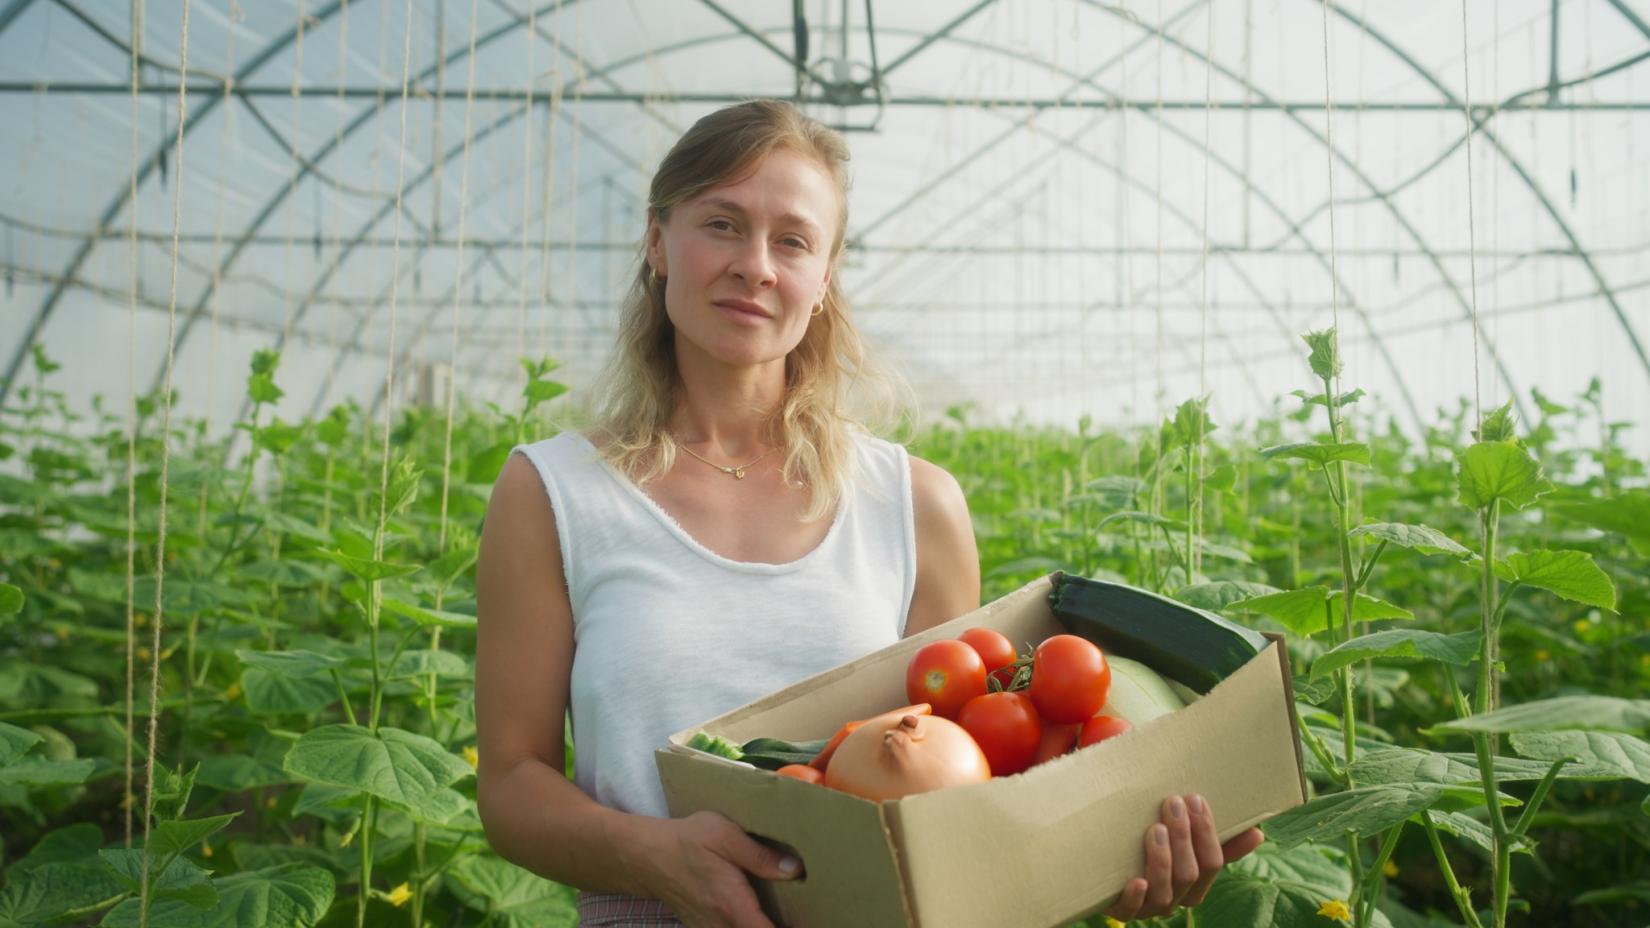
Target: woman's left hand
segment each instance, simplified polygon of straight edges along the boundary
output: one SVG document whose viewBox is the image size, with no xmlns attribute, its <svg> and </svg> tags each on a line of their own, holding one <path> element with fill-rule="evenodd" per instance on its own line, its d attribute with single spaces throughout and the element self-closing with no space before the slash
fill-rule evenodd
<svg viewBox="0 0 1650 928">
<path fill-rule="evenodd" d="M 1194 906 L 1202 902 L 1209 888 L 1225 864 L 1246 856 L 1263 842 L 1264 836 L 1259 829 L 1252 828 L 1221 845 L 1212 812 L 1202 796 L 1170 796 L 1163 803 L 1161 821 L 1148 829 L 1145 838 L 1146 875 L 1129 881 L 1118 900 L 1105 914 L 1120 921 L 1169 915 L 1179 906 Z"/>
</svg>

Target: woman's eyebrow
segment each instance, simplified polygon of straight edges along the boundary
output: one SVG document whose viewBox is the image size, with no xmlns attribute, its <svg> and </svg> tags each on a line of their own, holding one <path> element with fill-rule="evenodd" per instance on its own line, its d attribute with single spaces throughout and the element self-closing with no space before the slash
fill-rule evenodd
<svg viewBox="0 0 1650 928">
<path fill-rule="evenodd" d="M 743 218 L 748 216 L 747 210 L 737 202 L 725 198 L 713 197 L 700 201 L 700 205 L 708 209 L 725 211 L 733 213 Z M 801 225 L 806 227 L 811 231 L 817 234 L 821 231 L 821 227 L 814 221 L 803 215 L 792 212 L 787 212 L 778 217 L 782 224 Z"/>
</svg>

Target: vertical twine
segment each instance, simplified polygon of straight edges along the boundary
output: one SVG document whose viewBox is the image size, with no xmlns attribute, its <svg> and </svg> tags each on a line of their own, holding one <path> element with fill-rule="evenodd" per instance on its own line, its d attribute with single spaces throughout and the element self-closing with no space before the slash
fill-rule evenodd
<svg viewBox="0 0 1650 928">
<path fill-rule="evenodd" d="M 1329 0 L 1323 0 L 1322 9 L 1323 55 L 1325 83 L 1325 145 L 1328 188 L 1327 206 L 1330 242 L 1331 302 L 1336 360 L 1341 360 L 1338 307 L 1339 283 L 1337 264 L 1335 213 L 1333 117 L 1333 107 L 1331 89 L 1329 13 Z M 1338 390 L 1338 382 L 1332 382 L 1326 400 L 1333 404 Z"/>
<path fill-rule="evenodd" d="M 1163 290 L 1163 165 L 1164 112 L 1163 105 L 1163 62 L 1166 23 L 1163 17 L 1162 0 L 1158 0 L 1156 98 L 1156 176 L 1154 185 L 1156 208 L 1155 303 L 1155 380 L 1157 411 L 1154 421 L 1162 417 L 1165 392 L 1163 357 L 1165 352 Z"/>
<path fill-rule="evenodd" d="M 457 363 L 459 351 L 459 311 L 463 293 L 464 252 L 471 159 L 472 116 L 475 82 L 475 51 L 479 0 L 472 0 L 471 10 L 467 84 L 464 119 L 464 141 L 456 250 L 456 274 L 453 289 L 450 361 L 446 395 L 446 416 L 441 501 L 438 540 L 438 557 L 446 552 Z"/>
<path fill-rule="evenodd" d="M 532 153 L 534 90 L 536 85 L 535 53 L 538 42 L 536 21 L 537 9 L 535 5 L 529 9 L 527 32 L 527 85 L 524 103 L 523 134 L 521 249 L 521 281 L 519 287 L 516 345 L 519 351 L 526 348 L 526 305 L 528 297 L 528 279 L 527 266 L 531 256 L 529 245 L 531 190 L 531 161 Z"/>
<path fill-rule="evenodd" d="M 137 287 L 138 247 L 137 243 L 138 125 L 140 67 L 139 62 L 143 31 L 143 0 L 134 0 L 132 8 L 131 63 L 131 153 L 129 194 L 129 333 L 128 350 L 129 372 L 129 415 L 127 475 L 128 524 L 126 574 L 126 633 L 125 637 L 126 687 L 125 733 L 124 846 L 130 849 L 133 838 L 135 690 L 135 525 L 136 513 L 135 490 L 137 411 L 136 363 Z"/>
<path fill-rule="evenodd" d="M 1467 171 L 1467 187 L 1469 246 L 1469 266 L 1471 286 L 1471 314 L 1473 349 L 1473 378 L 1475 426 L 1482 426 L 1482 405 L 1480 389 L 1479 354 L 1479 325 L 1477 291 L 1475 232 L 1475 218 L 1473 202 L 1472 141 L 1474 126 L 1471 106 L 1470 85 L 1470 49 L 1468 45 L 1468 25 L 1466 0 L 1461 1 L 1462 22 L 1463 74 L 1463 110 L 1467 120 L 1465 140 L 1465 150 Z"/>
<path fill-rule="evenodd" d="M 149 845 L 153 807 L 154 772 L 159 710 L 161 642 L 164 617 L 164 587 L 170 440 L 179 249 L 183 179 L 183 150 L 187 109 L 188 44 L 190 2 L 183 0 L 181 28 L 177 128 L 175 146 L 173 233 L 171 246 L 170 291 L 168 310 L 168 332 L 161 440 L 161 468 L 156 557 L 156 594 L 152 624 L 150 697 L 148 719 L 143 828 L 145 849 Z M 140 859 L 140 928 L 148 928 L 150 854 L 146 850 Z"/>
<path fill-rule="evenodd" d="M 381 449 L 380 505 L 374 543 L 374 559 L 382 559 L 384 532 L 387 521 L 387 490 L 390 438 L 393 422 L 394 400 L 393 390 L 395 366 L 395 352 L 404 191 L 404 175 L 410 69 L 410 52 L 413 16 L 413 0 L 407 0 L 405 9 L 406 25 L 404 32 L 403 71 L 402 75 L 397 177 L 392 255 L 392 272 L 390 277 L 388 345 L 386 351 L 387 364 L 385 381 L 384 420 Z M 376 718 L 371 718 L 371 725 L 376 730 Z"/>
</svg>

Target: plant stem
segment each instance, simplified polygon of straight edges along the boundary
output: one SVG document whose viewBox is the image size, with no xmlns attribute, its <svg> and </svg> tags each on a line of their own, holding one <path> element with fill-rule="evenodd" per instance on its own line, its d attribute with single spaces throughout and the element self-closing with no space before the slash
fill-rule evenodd
<svg viewBox="0 0 1650 928">
<path fill-rule="evenodd" d="M 1537 810 L 1544 801 L 1559 772 L 1568 761 L 1562 758 L 1554 762 L 1529 799 L 1512 829 L 1510 834 L 1516 837 L 1523 836 L 1534 821 Z"/>
<path fill-rule="evenodd" d="M 372 865 L 371 848 L 374 809 L 373 796 L 368 793 L 364 798 L 360 840 L 360 886 L 357 911 L 357 928 L 365 928 L 366 920 L 366 912 L 370 894 Z"/>
<path fill-rule="evenodd" d="M 1482 565 L 1481 646 L 1477 689 L 1475 693 L 1475 712 L 1480 714 L 1492 711 L 1498 706 L 1498 682 L 1495 667 L 1498 651 L 1496 644 L 1497 582 L 1493 571 L 1500 499 L 1492 499 L 1480 518 L 1483 541 Z M 1508 830 L 1500 803 L 1494 761 L 1498 748 L 1499 737 L 1478 731 L 1473 736 L 1487 808 L 1493 833 L 1494 891 L 1493 915 L 1495 928 L 1503 928 L 1510 889 L 1510 850 Z"/>
<path fill-rule="evenodd" d="M 1469 928 L 1482 928 L 1481 922 L 1470 901 L 1470 892 L 1459 884 L 1439 838 L 1437 829 L 1431 818 L 1430 810 L 1423 809 L 1420 814 L 1430 843 L 1451 895 Z"/>
<path fill-rule="evenodd" d="M 1372 920 L 1385 878 L 1385 867 L 1395 848 L 1404 826 L 1404 822 L 1400 822 L 1388 830 L 1376 858 L 1363 882 L 1355 886 L 1350 904 L 1355 908 L 1361 906 L 1363 911 L 1355 916 L 1360 924 L 1368 924 Z"/>
</svg>

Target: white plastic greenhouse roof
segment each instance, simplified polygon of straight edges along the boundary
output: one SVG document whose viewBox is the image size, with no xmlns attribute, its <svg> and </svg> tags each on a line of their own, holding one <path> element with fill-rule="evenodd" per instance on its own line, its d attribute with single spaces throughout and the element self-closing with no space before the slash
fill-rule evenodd
<svg viewBox="0 0 1650 928">
<path fill-rule="evenodd" d="M 552 355 L 575 387 L 601 362 L 613 338 L 616 299 L 633 271 L 647 181 L 663 150 L 701 114 L 751 95 L 805 97 L 810 114 L 851 131 L 854 183 L 844 279 L 863 331 L 935 409 L 970 401 L 987 417 L 1146 422 L 1179 400 L 1212 391 L 1217 422 L 1252 416 L 1309 382 L 1299 333 L 1341 320 L 1347 388 L 1362 387 L 1408 429 L 1473 396 L 1475 307 L 1482 402 L 1571 397 L 1600 377 L 1608 418 L 1644 423 L 1650 410 L 1650 9 L 1644 0 L 1336 0 L 1114 0 L 554 0 L 195 0 L 188 4 L 186 107 L 181 171 L 175 165 L 184 2 L 137 2 L 106 0 L 0 0 L 0 258 L 5 270 L 0 362 L 12 388 L 33 381 L 32 343 L 66 366 L 57 378 L 82 402 L 155 388 L 165 370 L 177 198 L 175 373 L 181 412 L 229 422 L 241 409 L 246 362 L 254 348 L 283 346 L 281 417 L 312 416 L 347 398 L 378 406 L 393 333 L 398 406 L 453 374 L 471 397 L 505 402 L 520 386 L 517 355 Z M 134 277 L 138 327 L 128 335 Z M 141 64 L 132 93 L 133 31 Z"/>
</svg>

